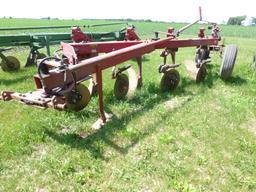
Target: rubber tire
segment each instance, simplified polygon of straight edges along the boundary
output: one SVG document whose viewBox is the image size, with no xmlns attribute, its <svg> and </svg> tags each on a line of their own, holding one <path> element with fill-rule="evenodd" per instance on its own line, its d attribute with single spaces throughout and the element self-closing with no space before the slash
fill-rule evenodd
<svg viewBox="0 0 256 192">
<path fill-rule="evenodd" d="M 224 80 L 228 79 L 231 76 L 235 63 L 238 51 L 238 49 L 236 45 L 228 45 L 225 50 L 223 58 L 221 67 L 220 68 L 220 77 Z"/>
<path fill-rule="evenodd" d="M 177 87 L 180 81 L 180 76 L 178 71 L 174 69 L 172 69 L 164 73 L 161 79 L 160 86 L 161 91 L 164 92 L 174 91 Z"/>
<path fill-rule="evenodd" d="M 4 60 L 2 60 L 1 65 L 2 70 L 7 72 L 10 71 L 16 71 L 20 69 L 20 62 L 16 57 L 12 56 L 7 56 L 6 59 L 10 62 L 11 62 L 11 66 L 10 64 L 10 63 L 9 63 Z"/>
</svg>

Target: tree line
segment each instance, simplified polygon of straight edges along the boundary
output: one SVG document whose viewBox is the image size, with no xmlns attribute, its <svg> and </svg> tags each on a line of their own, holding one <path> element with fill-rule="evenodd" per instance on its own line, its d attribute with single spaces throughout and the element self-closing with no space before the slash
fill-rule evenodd
<svg viewBox="0 0 256 192">
<path fill-rule="evenodd" d="M 243 22 L 246 18 L 245 14 L 244 16 L 242 16 L 230 17 L 227 23 L 229 25 L 242 25 L 242 20 Z M 252 17 L 252 21 L 255 25 L 256 21 L 256 17 Z"/>
</svg>

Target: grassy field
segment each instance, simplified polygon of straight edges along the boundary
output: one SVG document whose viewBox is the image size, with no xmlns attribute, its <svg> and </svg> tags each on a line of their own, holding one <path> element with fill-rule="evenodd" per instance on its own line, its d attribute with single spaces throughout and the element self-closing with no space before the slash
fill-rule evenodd
<svg viewBox="0 0 256 192">
<path fill-rule="evenodd" d="M 91 125 L 98 119 L 97 106 L 97 98 L 93 98 L 87 108 L 80 112 L 61 112 L 53 110 L 42 110 L 23 105 L 16 102 L 0 102 L 0 191 L 138 191 L 142 192 L 161 191 L 256 191 L 256 91 L 255 87 L 256 79 L 255 69 L 251 67 L 252 57 L 256 52 L 256 27 L 240 27 L 222 26 L 226 44 L 237 44 L 239 48 L 238 59 L 232 77 L 225 82 L 220 79 L 218 75 L 221 60 L 217 55 L 213 55 L 213 60 L 208 69 L 209 74 L 205 82 L 197 84 L 187 76 L 184 65 L 180 66 L 181 82 L 177 89 L 171 93 L 161 93 L 159 88 L 160 76 L 157 70 L 159 65 L 162 61 L 159 56 L 160 50 L 144 57 L 144 87 L 136 93 L 133 98 L 123 101 L 114 100 L 112 91 L 114 82 L 110 80 L 110 70 L 104 72 L 104 98 L 107 112 L 115 115 L 101 130 L 92 130 Z M 18 72 L 7 73 L 0 70 L 0 90 L 12 90 L 23 92 L 35 89 L 32 77 L 36 72 L 36 68 L 23 68 Z M 0 26 L 47 25 L 102 23 L 102 21 L 55 21 L 0 19 Z M 148 34 L 157 29 L 164 30 L 169 25 L 165 23 L 135 23 L 140 34 L 144 37 L 152 37 Z M 178 62 L 182 64 L 187 59 L 193 59 L 195 49 L 179 49 Z M 24 65 L 29 50 L 21 48 L 9 51 L 9 55 L 16 55 Z M 185 33 L 185 37 L 198 33 L 194 28 Z M 171 24 L 178 28 L 181 24 Z M 99 30 L 107 28 L 96 28 Z"/>
</svg>

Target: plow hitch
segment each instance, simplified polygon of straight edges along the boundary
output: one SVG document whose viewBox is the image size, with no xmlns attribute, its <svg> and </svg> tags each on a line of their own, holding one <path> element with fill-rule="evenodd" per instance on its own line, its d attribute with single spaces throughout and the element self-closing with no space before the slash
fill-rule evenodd
<svg viewBox="0 0 256 192">
<path fill-rule="evenodd" d="M 1 99 L 5 101 L 16 100 L 24 104 L 32 106 L 43 109 L 49 108 L 53 108 L 59 110 L 65 110 L 66 108 L 66 104 L 64 101 L 60 100 L 56 97 L 45 97 L 44 94 L 43 90 L 37 90 L 37 91 L 26 93 L 9 92 L 7 91 L 2 92 L 0 98 Z"/>
</svg>

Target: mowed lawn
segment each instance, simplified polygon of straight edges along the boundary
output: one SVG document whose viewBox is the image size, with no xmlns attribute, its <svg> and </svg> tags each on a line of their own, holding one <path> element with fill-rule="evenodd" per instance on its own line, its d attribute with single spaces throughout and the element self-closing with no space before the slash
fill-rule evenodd
<svg viewBox="0 0 256 192">
<path fill-rule="evenodd" d="M 134 97 L 123 101 L 116 100 L 113 96 L 113 89 L 114 81 L 110 79 L 111 70 L 107 70 L 104 74 L 104 98 L 106 111 L 115 115 L 101 130 L 94 130 L 90 127 L 98 118 L 98 110 L 97 97 L 93 98 L 87 107 L 79 112 L 62 112 L 50 109 L 43 110 L 23 105 L 17 102 L 6 102 L 0 101 L 0 191 L 109 191 L 139 191 L 143 192 L 168 191 L 256 191 L 256 70 L 252 65 L 252 59 L 256 51 L 256 27 L 238 27 L 222 26 L 226 44 L 237 44 L 239 48 L 238 58 L 232 77 L 225 81 L 221 80 L 218 74 L 221 61 L 218 54 L 212 54 L 212 63 L 208 67 L 208 76 L 203 83 L 197 84 L 187 75 L 184 64 L 185 60 L 194 58 L 195 49 L 189 48 L 178 50 L 177 63 L 183 64 L 179 69 L 181 81 L 177 89 L 170 93 L 161 93 L 159 86 L 161 76 L 158 72 L 158 67 L 163 61 L 159 56 L 161 52 L 157 51 L 144 57 L 143 66 L 144 87 L 135 93 Z M 0 90 L 12 90 L 22 92 L 34 90 L 33 74 L 37 72 L 35 67 L 25 68 L 21 67 L 21 71 L 8 73 L 0 71 Z M 81 24 L 85 22 L 92 23 L 99 23 L 104 21 L 52 21 L 7 19 L 1 21 L 1 26 L 44 25 Z M 140 34 L 144 37 L 152 37 L 154 30 L 166 31 L 167 23 L 147 23 L 139 22 L 135 24 Z M 17 56 L 24 66 L 28 52 L 27 48 L 16 48 L 7 54 Z M 197 33 L 197 26 L 183 34 L 187 37 Z M 101 31 L 107 28 L 98 28 L 92 30 Z M 172 24 L 178 27 L 184 24 Z M 131 60 L 128 64 L 136 64 Z M 119 29 L 115 26 L 110 29 Z M 52 49 L 58 49 L 57 45 Z"/>
</svg>

